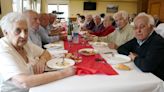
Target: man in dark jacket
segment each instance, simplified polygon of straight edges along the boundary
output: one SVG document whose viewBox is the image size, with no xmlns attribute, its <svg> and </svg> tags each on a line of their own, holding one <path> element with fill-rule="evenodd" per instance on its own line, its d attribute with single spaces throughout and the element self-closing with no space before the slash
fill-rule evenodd
<svg viewBox="0 0 164 92">
<path fill-rule="evenodd" d="M 154 74 L 163 80 L 164 80 L 164 56 L 161 55 L 164 55 L 164 39 L 153 30 L 154 22 L 154 21 L 153 17 L 149 15 L 144 13 L 140 13 L 134 20 L 135 31 L 134 32 L 135 38 L 124 44 L 118 48 L 118 53 L 124 54 L 129 56 L 134 62 L 136 66 L 144 72 L 150 72 Z"/>
</svg>

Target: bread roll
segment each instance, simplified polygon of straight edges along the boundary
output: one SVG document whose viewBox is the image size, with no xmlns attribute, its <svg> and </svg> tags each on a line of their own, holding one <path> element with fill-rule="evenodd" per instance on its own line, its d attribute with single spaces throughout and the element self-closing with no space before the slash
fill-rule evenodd
<svg viewBox="0 0 164 92">
<path fill-rule="evenodd" d="M 116 67 L 117 69 L 124 70 L 128 70 L 128 71 L 132 69 L 128 66 L 123 64 L 117 64 Z"/>
</svg>

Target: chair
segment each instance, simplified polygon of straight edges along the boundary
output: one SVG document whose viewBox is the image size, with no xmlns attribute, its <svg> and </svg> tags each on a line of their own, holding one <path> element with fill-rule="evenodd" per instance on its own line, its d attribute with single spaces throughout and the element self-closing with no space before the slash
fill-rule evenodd
<svg viewBox="0 0 164 92">
<path fill-rule="evenodd" d="M 156 29 L 155 27 L 155 31 L 164 38 L 164 23 L 162 23 L 158 25 Z"/>
</svg>

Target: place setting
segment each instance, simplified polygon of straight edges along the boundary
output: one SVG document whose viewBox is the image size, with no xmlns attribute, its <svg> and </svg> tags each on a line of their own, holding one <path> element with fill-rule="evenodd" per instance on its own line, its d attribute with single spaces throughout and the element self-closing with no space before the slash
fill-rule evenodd
<svg viewBox="0 0 164 92">
<path fill-rule="evenodd" d="M 75 63 L 75 61 L 71 59 L 67 58 L 63 58 L 65 57 L 61 58 L 56 58 L 52 59 L 47 62 L 47 66 L 53 70 L 58 70 L 62 69 L 67 68 L 74 65 Z"/>
</svg>

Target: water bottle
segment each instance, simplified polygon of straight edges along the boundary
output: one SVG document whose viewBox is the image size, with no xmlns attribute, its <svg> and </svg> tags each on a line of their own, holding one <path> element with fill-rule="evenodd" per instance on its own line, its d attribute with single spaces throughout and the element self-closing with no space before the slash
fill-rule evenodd
<svg viewBox="0 0 164 92">
<path fill-rule="evenodd" d="M 68 21 L 68 26 L 67 35 L 67 39 L 68 41 L 72 41 L 72 34 L 73 26 L 72 21 Z"/>
<path fill-rule="evenodd" d="M 78 44 L 79 42 L 79 38 L 78 29 L 78 25 L 76 24 L 74 24 L 73 37 L 73 43 Z"/>
</svg>

